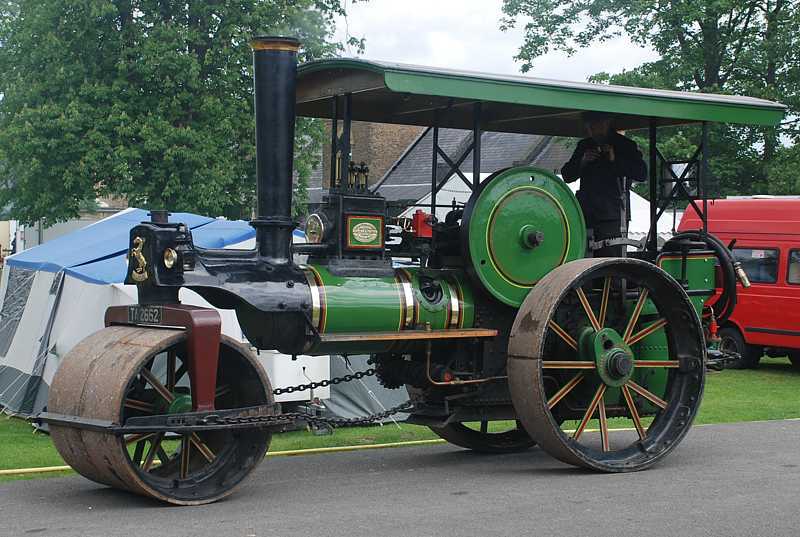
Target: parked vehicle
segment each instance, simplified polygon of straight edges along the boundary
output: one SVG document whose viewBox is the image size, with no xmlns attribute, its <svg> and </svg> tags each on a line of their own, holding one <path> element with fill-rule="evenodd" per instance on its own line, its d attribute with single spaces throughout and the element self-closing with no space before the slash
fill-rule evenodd
<svg viewBox="0 0 800 537">
<path fill-rule="evenodd" d="M 651 192 L 657 188 L 658 126 L 699 123 L 703 133 L 711 121 L 775 126 L 785 117 L 785 105 L 753 98 L 550 81 L 342 58 L 313 61 L 296 68 L 298 40 L 265 36 L 252 41 L 255 97 L 257 212 L 254 250 L 207 249 L 195 245 L 187 225 L 168 221 L 167 210 L 151 210 L 151 220 L 131 228 L 126 282 L 137 287 L 140 304 L 107 309 L 104 328 L 77 345 L 62 361 L 49 391 L 48 409 L 35 419 L 50 426 L 52 440 L 65 461 L 88 479 L 178 505 L 195 505 L 223 499 L 263 460 L 273 432 L 294 421 L 324 422 L 316 413 L 285 412 L 274 404 L 273 394 L 297 391 L 297 385 L 275 388 L 249 348 L 221 334 L 217 311 L 180 304 L 179 289 L 193 289 L 219 308 L 234 309 L 246 338 L 257 348 L 295 355 L 371 354 L 374 368 L 325 381 L 332 385 L 374 374 L 384 387 L 409 390 L 410 401 L 357 420 L 324 420 L 331 425 L 366 424 L 402 411 L 453 445 L 486 453 L 525 451 L 535 444 L 563 462 L 602 472 L 627 472 L 649 468 L 676 447 L 689 431 L 702 399 L 707 351 L 704 326 L 697 314 L 712 291 L 715 256 L 728 276 L 736 263 L 720 242 L 707 236 L 657 247 L 658 198 L 651 195 L 651 239 L 639 258 L 587 257 L 586 222 L 576 197 L 560 178 L 545 170 L 520 165 L 495 171 L 481 182 L 480 142 L 483 131 L 582 137 L 585 111 L 613 113 L 619 130 L 648 128 Z M 419 214 L 415 228 L 403 228 L 401 244 L 386 244 L 387 199 L 367 188 L 367 165 L 356 166 L 350 136 L 353 120 L 431 127 L 431 215 L 442 202 L 439 160 L 472 187 L 469 200 L 437 222 Z M 331 188 L 305 226 L 307 244 L 291 244 L 294 115 L 331 120 Z M 472 128 L 472 142 L 452 159 L 439 143 L 439 128 Z M 634 434 L 610 437 L 609 421 L 631 424 Z M 722 321 L 731 310 L 735 286 L 728 277 Z M 458 167 L 472 153 L 472 182 Z M 697 151 L 692 164 L 702 170 L 709 151 Z M 591 420 L 598 420 L 599 435 L 582 434 Z M 294 264 L 294 254 L 309 256 L 305 265 Z M 690 181 L 702 194 L 702 173 Z M 674 188 L 667 203 L 684 195 Z"/>
<path fill-rule="evenodd" d="M 720 330 L 723 348 L 740 353 L 742 359 L 733 367 L 746 368 L 756 367 L 764 354 L 773 357 L 787 356 L 796 367 L 800 367 L 800 197 L 785 197 L 771 198 L 754 197 L 708 201 L 708 230 L 728 244 L 733 241 L 732 251 L 747 273 L 752 285 L 746 289 L 739 284 L 737 305 L 731 317 Z M 685 212 L 678 231 L 702 228 L 702 223 L 696 212 L 690 208 Z"/>
</svg>

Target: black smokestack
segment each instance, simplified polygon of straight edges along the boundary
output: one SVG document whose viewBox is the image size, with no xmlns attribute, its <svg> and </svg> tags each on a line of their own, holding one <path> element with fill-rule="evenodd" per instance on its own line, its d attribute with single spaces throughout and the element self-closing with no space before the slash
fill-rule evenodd
<svg viewBox="0 0 800 537">
<path fill-rule="evenodd" d="M 258 37 L 250 42 L 253 53 L 255 100 L 257 176 L 257 218 L 250 223 L 256 230 L 256 240 L 260 255 L 269 258 L 276 263 L 286 263 L 290 260 L 292 232 L 294 225 L 291 217 L 293 158 L 295 123 L 295 93 L 298 39 L 283 37 Z"/>
</svg>

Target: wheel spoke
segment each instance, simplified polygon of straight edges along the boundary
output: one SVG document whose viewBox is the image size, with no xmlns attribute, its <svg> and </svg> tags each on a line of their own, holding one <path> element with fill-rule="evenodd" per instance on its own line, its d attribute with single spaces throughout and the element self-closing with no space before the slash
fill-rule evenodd
<svg viewBox="0 0 800 537">
<path fill-rule="evenodd" d="M 164 435 L 164 433 L 158 433 L 154 438 L 150 440 L 151 444 L 146 456 L 143 469 L 146 473 L 150 470 L 154 462 L 156 454 L 161 445 Z M 166 461 L 160 461 L 163 463 Z"/>
<path fill-rule="evenodd" d="M 601 384 L 598 388 L 589 406 L 573 436 L 573 439 L 577 441 L 589 422 L 595 411 L 605 392 L 606 388 L 606 384 Z"/>
<path fill-rule="evenodd" d="M 232 389 L 230 385 L 228 383 L 217 388 L 215 394 L 215 398 L 219 398 L 231 393 Z"/>
<path fill-rule="evenodd" d="M 542 360 L 542 368 L 547 369 L 596 369 L 596 364 L 592 361 L 550 361 Z"/>
<path fill-rule="evenodd" d="M 623 340 L 627 343 L 637 323 L 648 294 L 648 289 L 644 287 L 641 291 L 633 312 L 629 320 L 624 333 Z"/>
<path fill-rule="evenodd" d="M 132 459 L 133 464 L 137 467 L 141 466 L 142 459 L 144 452 L 145 445 L 146 445 L 145 441 L 140 441 L 135 445 L 134 453 Z"/>
<path fill-rule="evenodd" d="M 169 456 L 164 449 L 162 445 L 159 445 L 157 449 L 157 455 L 162 465 L 166 463 L 169 459 L 170 458 Z"/>
<path fill-rule="evenodd" d="M 125 440 L 126 446 L 136 442 L 141 442 L 152 437 L 157 433 L 141 433 L 139 434 L 132 434 L 126 437 Z"/>
<path fill-rule="evenodd" d="M 187 365 L 184 363 L 182 363 L 175 373 L 175 383 L 179 382 L 183 376 L 187 373 Z"/>
<path fill-rule="evenodd" d="M 610 292 L 611 284 L 611 276 L 607 276 L 604 280 L 603 290 L 602 292 L 600 310 L 599 315 L 598 322 L 601 328 L 605 326 L 605 322 Z"/>
<path fill-rule="evenodd" d="M 181 437 L 180 458 L 180 478 L 185 479 L 189 473 L 190 451 L 191 448 L 190 435 L 184 435 Z"/>
<path fill-rule="evenodd" d="M 174 391 L 176 383 L 176 355 L 174 351 L 169 351 L 167 357 L 167 382 L 166 386 L 169 391 Z"/>
<path fill-rule="evenodd" d="M 667 402 L 657 396 L 648 390 L 638 384 L 632 380 L 629 380 L 627 384 L 632 390 L 657 406 L 663 409 L 667 408 Z"/>
<path fill-rule="evenodd" d="M 201 440 L 197 433 L 192 433 L 190 438 L 191 442 L 198 450 L 209 463 L 213 462 L 215 456 L 214 452 L 210 449 L 206 443 Z"/>
<path fill-rule="evenodd" d="M 622 385 L 622 391 L 631 415 L 631 417 L 640 439 L 644 440 L 646 435 L 642 425 L 640 416 L 637 409 L 629 388 L 625 385 Z"/>
<path fill-rule="evenodd" d="M 678 368 L 680 364 L 678 360 L 638 360 L 634 362 L 635 367 L 655 367 L 674 368 Z"/>
<path fill-rule="evenodd" d="M 166 402 L 170 403 L 174 400 L 174 396 L 150 371 L 145 368 L 140 371 L 141 376 L 147 381 Z"/>
<path fill-rule="evenodd" d="M 608 452 L 610 450 L 609 443 L 609 434 L 608 423 L 606 413 L 605 403 L 601 398 L 598 404 L 598 410 L 599 418 L 602 449 L 604 452 Z"/>
<path fill-rule="evenodd" d="M 572 348 L 577 351 L 577 343 L 574 338 L 567 333 L 564 329 L 553 320 L 548 320 L 548 326 L 557 334 Z"/>
<path fill-rule="evenodd" d="M 638 332 L 634 335 L 629 337 L 625 342 L 629 345 L 632 345 L 663 327 L 667 325 L 667 320 L 664 318 L 660 318 Z"/>
<path fill-rule="evenodd" d="M 585 374 L 583 372 L 579 372 L 566 384 L 555 393 L 548 401 L 548 409 L 551 409 L 570 392 L 585 378 Z"/>
<path fill-rule="evenodd" d="M 601 329 L 600 324 L 595 316 L 590 304 L 582 288 L 578 287 L 576 291 L 582 306 L 591 324 L 595 331 L 600 331 Z"/>
<path fill-rule="evenodd" d="M 154 411 L 154 404 L 135 399 L 127 398 L 124 404 L 125 407 L 146 412 L 153 413 Z"/>
</svg>

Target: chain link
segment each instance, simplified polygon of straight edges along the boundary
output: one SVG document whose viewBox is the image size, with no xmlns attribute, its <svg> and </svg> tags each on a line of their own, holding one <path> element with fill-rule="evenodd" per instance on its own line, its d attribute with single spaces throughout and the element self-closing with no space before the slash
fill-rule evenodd
<svg viewBox="0 0 800 537">
<path fill-rule="evenodd" d="M 298 421 L 304 421 L 312 425 L 325 425 L 336 427 L 354 426 L 371 424 L 413 407 L 413 402 L 409 400 L 401 404 L 378 413 L 356 418 L 335 418 L 318 416 L 309 412 L 302 412 L 298 411 L 276 414 L 268 414 L 232 417 L 224 417 L 212 415 L 203 419 L 205 425 L 265 425 L 276 424 Z M 320 388 L 352 381 L 376 375 L 375 367 L 366 370 L 330 379 L 287 387 L 274 389 L 272 394 L 277 395 Z"/>
<path fill-rule="evenodd" d="M 356 418 L 331 418 L 318 416 L 307 412 L 290 412 L 284 413 L 234 417 L 222 417 L 213 415 L 206 417 L 203 421 L 203 425 L 262 425 L 279 424 L 297 421 L 305 421 L 310 424 L 321 425 L 328 425 L 334 427 L 354 426 L 371 424 L 413 407 L 413 402 L 409 400 L 401 404 L 378 413 Z"/>
<path fill-rule="evenodd" d="M 337 385 L 341 383 L 348 382 L 370 376 L 374 376 L 376 372 L 375 368 L 371 368 L 364 371 L 360 371 L 353 374 L 347 374 L 341 377 L 337 377 L 330 379 L 326 379 L 319 382 L 314 382 L 281 388 L 274 389 L 272 394 L 277 396 L 282 394 L 315 389 L 332 385 Z"/>
</svg>

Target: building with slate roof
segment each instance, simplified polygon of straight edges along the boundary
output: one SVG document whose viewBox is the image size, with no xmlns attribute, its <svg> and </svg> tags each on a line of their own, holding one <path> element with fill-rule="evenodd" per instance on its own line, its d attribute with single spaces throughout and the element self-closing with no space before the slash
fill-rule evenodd
<svg viewBox="0 0 800 537">
<path fill-rule="evenodd" d="M 481 172 L 486 173 L 513 166 L 530 165 L 558 173 L 561 167 L 570 157 L 576 140 L 547 136 L 511 133 L 483 132 L 481 140 Z M 388 167 L 376 170 L 380 175 L 371 172 L 372 188 L 391 201 L 417 201 L 430 193 L 432 156 L 432 129 L 421 129 L 409 144 L 399 148 L 396 143 L 381 146 L 392 146 L 385 150 L 399 155 L 396 161 Z M 440 128 L 439 133 L 439 146 L 454 160 L 471 145 L 472 131 Z M 322 164 L 313 171 L 308 183 L 309 203 L 312 207 L 319 203 L 327 186 L 329 172 L 326 166 L 326 155 L 322 155 Z M 468 176 L 472 173 L 472 152 L 470 151 L 459 169 Z M 440 158 L 438 162 L 438 181 L 443 180 L 450 167 Z M 354 159 L 360 160 L 354 144 Z M 383 130 L 372 134 L 387 135 Z M 373 160 L 367 155 L 368 164 Z M 404 133 L 408 140 L 410 133 Z"/>
<path fill-rule="evenodd" d="M 547 136 L 511 133 L 483 132 L 481 139 L 481 173 L 487 173 L 513 166 L 530 165 L 559 173 L 561 167 L 570 157 L 575 144 L 575 140 Z M 431 188 L 432 142 L 432 129 L 426 129 L 378 182 L 374 189 L 390 201 L 411 200 L 416 201 L 428 194 Z M 439 132 L 439 146 L 455 161 L 472 143 L 472 131 L 441 128 Z M 459 169 L 469 177 L 472 172 L 472 152 L 470 151 Z M 450 167 L 440 158 L 438 162 L 438 180 L 442 182 Z"/>
</svg>

